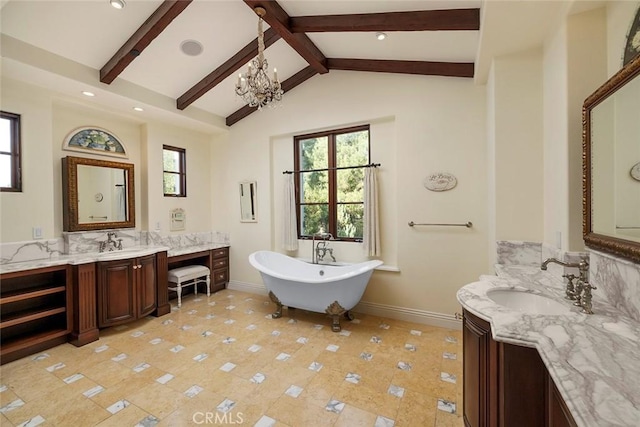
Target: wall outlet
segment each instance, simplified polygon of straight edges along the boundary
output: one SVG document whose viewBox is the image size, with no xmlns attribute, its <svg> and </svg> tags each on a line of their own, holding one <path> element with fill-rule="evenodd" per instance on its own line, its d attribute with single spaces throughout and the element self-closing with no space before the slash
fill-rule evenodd
<svg viewBox="0 0 640 427">
<path fill-rule="evenodd" d="M 562 232 L 560 231 L 556 231 L 556 237 L 556 242 L 555 242 L 557 250 L 558 249 L 562 249 Z"/>
<path fill-rule="evenodd" d="M 40 227 L 33 227 L 32 230 L 32 238 L 35 239 L 42 239 L 43 235 L 42 234 L 42 228 Z"/>
<path fill-rule="evenodd" d="M 161 222 L 159 221 L 157 221 L 155 225 L 155 230 L 159 231 L 160 229 L 161 231 Z"/>
</svg>

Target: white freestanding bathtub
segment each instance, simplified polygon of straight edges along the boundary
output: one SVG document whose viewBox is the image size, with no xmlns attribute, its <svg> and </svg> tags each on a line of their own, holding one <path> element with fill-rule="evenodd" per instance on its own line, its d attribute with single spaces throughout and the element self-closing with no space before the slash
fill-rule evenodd
<svg viewBox="0 0 640 427">
<path fill-rule="evenodd" d="M 271 299 L 278 307 L 276 312 L 272 316 L 276 318 L 282 317 L 282 307 L 296 308 L 328 314 L 333 318 L 332 329 L 337 332 L 341 330 L 339 320 L 341 315 L 345 314 L 348 318 L 352 318 L 349 311 L 359 302 L 365 290 L 374 269 L 384 263 L 379 260 L 374 260 L 351 265 L 337 266 L 309 263 L 295 259 L 279 253 L 268 251 L 253 252 L 249 257 L 250 264 L 260 272 Z"/>
</svg>

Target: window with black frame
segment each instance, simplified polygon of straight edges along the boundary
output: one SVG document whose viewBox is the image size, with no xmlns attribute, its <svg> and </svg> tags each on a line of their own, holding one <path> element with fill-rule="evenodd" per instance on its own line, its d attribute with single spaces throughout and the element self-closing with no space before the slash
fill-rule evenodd
<svg viewBox="0 0 640 427">
<path fill-rule="evenodd" d="M 13 192 L 22 192 L 21 159 L 20 122 L 20 115 L 3 111 L 0 111 L 0 191 Z"/>
<path fill-rule="evenodd" d="M 186 149 L 164 145 L 163 146 L 163 186 L 164 196 L 169 197 L 187 197 L 186 184 Z"/>
<path fill-rule="evenodd" d="M 363 233 L 364 197 L 364 167 L 370 163 L 370 130 L 369 125 L 327 131 L 294 137 L 294 162 L 297 173 L 296 186 L 296 201 L 298 216 L 298 236 L 303 239 L 319 233 L 330 233 L 336 240 L 351 241 L 361 241 Z"/>
</svg>

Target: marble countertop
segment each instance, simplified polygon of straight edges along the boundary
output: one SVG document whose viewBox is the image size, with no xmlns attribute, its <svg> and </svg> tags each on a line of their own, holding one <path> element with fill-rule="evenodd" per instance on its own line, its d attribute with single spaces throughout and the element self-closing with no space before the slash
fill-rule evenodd
<svg viewBox="0 0 640 427">
<path fill-rule="evenodd" d="M 87 253 L 81 253 L 70 255 L 64 255 L 43 259 L 28 261 L 8 263 L 0 265 L 0 274 L 15 272 L 62 265 L 77 265 L 101 261 L 108 261 L 148 255 L 159 252 L 167 251 L 169 257 L 225 247 L 229 247 L 228 244 L 209 243 L 200 245 L 188 246 L 172 249 L 166 246 L 155 245 L 141 246 L 136 246 L 114 251 L 101 253 L 97 252 Z"/>
<path fill-rule="evenodd" d="M 621 315 L 614 307 L 594 296 L 593 301 L 593 315 L 586 315 L 564 298 L 564 283 L 551 273 L 528 266 L 499 266 L 495 267 L 498 276 L 481 276 L 479 281 L 464 286 L 457 292 L 457 299 L 466 310 L 491 323 L 493 340 L 536 348 L 573 416 L 578 426 L 636 426 L 640 424 L 640 323 Z M 497 288 L 514 288 L 545 295 L 568 307 L 570 311 L 561 315 L 543 315 L 529 314 L 511 310 L 495 303 L 487 295 L 487 291 Z"/>
</svg>

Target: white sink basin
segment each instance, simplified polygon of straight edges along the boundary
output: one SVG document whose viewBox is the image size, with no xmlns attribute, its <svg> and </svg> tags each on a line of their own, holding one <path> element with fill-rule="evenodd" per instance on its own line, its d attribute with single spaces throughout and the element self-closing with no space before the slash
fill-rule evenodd
<svg viewBox="0 0 640 427">
<path fill-rule="evenodd" d="M 487 296 L 496 303 L 510 309 L 525 313 L 541 314 L 548 315 L 558 315 L 570 312 L 569 307 L 545 296 L 520 290 L 510 289 L 495 289 L 487 291 Z"/>
</svg>

